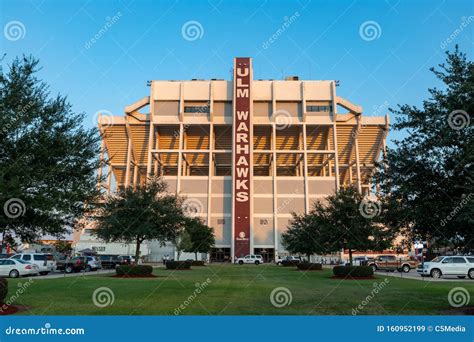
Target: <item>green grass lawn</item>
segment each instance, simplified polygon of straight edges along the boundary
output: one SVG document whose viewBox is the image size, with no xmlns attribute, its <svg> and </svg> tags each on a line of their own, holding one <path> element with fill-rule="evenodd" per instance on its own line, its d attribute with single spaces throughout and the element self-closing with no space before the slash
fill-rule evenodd
<svg viewBox="0 0 474 342">
<path fill-rule="evenodd" d="M 195 267 L 187 271 L 174 271 L 157 268 L 153 273 L 159 277 L 148 279 L 121 279 L 103 275 L 54 279 L 33 279 L 33 283 L 18 297 L 15 304 L 31 307 L 20 314 L 51 315 L 173 315 L 182 304 L 181 314 L 194 315 L 351 315 L 353 310 L 374 290 L 374 283 L 389 282 L 361 309 L 359 314 L 402 315 L 446 313 L 450 308 L 448 301 L 448 294 L 451 289 L 458 286 L 466 288 L 470 293 L 474 293 L 474 283 L 469 281 L 457 282 L 433 282 L 402 279 L 378 275 L 376 280 L 345 280 L 331 279 L 332 270 L 301 272 L 293 268 L 278 267 L 273 265 L 246 266 L 230 265 L 214 265 L 203 267 Z M 94 291 L 100 287 L 106 287 L 112 290 L 115 298 L 112 305 L 101 308 L 94 305 L 92 298 Z M 292 301 L 289 305 L 279 308 L 272 305 L 270 298 L 272 290 L 278 287 L 285 287 L 291 291 Z M 8 299 L 17 291 L 19 282 L 24 283 L 27 279 L 10 280 Z M 209 278 L 210 282 L 200 293 L 196 293 L 197 284 L 202 284 Z M 185 301 L 194 294 L 197 296 L 185 305 Z M 471 301 L 469 305 L 473 305 L 474 295 Z"/>
</svg>

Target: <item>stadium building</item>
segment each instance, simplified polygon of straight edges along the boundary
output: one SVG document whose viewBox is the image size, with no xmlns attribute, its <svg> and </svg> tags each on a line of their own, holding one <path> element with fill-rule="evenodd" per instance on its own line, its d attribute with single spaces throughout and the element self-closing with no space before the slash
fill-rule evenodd
<svg viewBox="0 0 474 342">
<path fill-rule="evenodd" d="M 286 253 L 281 243 L 281 236 L 291 219 L 291 212 L 301 213 L 309 210 L 314 202 L 332 193 L 341 186 L 353 184 L 363 193 L 369 195 L 373 190 L 374 163 L 379 159 L 384 148 L 389 125 L 388 116 L 363 116 L 362 108 L 337 95 L 337 80 L 300 80 L 296 77 L 289 77 L 284 80 L 254 80 L 251 58 L 235 58 L 233 80 L 150 81 L 150 95 L 125 108 L 125 116 L 100 115 L 99 128 L 103 138 L 101 158 L 108 161 L 107 166 L 98 172 L 107 179 L 100 185 L 108 193 L 112 193 L 118 188 L 144 183 L 149 175 L 160 175 L 169 183 L 169 189 L 187 197 L 186 202 L 192 214 L 200 216 L 215 231 L 216 245 L 210 256 L 212 261 L 226 261 L 233 257 L 251 253 L 260 254 L 268 261 Z M 157 244 L 149 243 L 150 260 L 159 260 L 164 253 Z"/>
</svg>

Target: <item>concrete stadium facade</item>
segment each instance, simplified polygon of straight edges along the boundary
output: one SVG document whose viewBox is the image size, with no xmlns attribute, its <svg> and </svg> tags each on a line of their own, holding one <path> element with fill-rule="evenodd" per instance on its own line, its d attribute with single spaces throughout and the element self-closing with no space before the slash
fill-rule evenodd
<svg viewBox="0 0 474 342">
<path fill-rule="evenodd" d="M 232 80 L 150 81 L 150 95 L 125 108 L 125 116 L 100 115 L 98 125 L 103 138 L 101 157 L 108 164 L 98 171 L 106 180 L 98 185 L 107 193 L 112 193 L 118 188 L 144 183 L 150 175 L 161 175 L 169 185 L 169 190 L 187 196 L 186 202 L 191 214 L 199 216 L 215 231 L 216 245 L 210 256 L 212 261 L 229 261 L 236 256 L 252 253 L 262 254 L 268 262 L 287 253 L 281 243 L 281 236 L 291 219 L 291 212 L 306 213 L 316 200 L 321 200 L 341 186 L 352 184 L 369 197 L 374 190 L 372 177 L 375 163 L 384 151 L 389 125 L 388 116 L 364 116 L 362 108 L 337 95 L 337 80 L 299 80 L 296 76 L 281 80 L 253 80 L 252 58 L 235 58 L 234 63 L 234 76 Z M 151 261 L 158 259 L 165 253 L 172 253 L 172 247 L 162 248 L 148 244 Z M 77 238 L 85 246 L 92 246 L 93 238 L 88 245 L 82 236 Z"/>
</svg>

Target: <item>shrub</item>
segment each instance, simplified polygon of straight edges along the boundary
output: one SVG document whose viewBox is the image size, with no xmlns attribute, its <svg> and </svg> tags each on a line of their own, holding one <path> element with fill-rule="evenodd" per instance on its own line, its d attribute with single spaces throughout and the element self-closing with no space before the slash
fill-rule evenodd
<svg viewBox="0 0 474 342">
<path fill-rule="evenodd" d="M 374 275 L 373 269 L 369 266 L 335 266 L 333 269 L 333 274 L 338 277 L 348 277 L 346 276 L 355 277 L 370 277 Z"/>
<path fill-rule="evenodd" d="M 8 293 L 8 282 L 6 278 L 0 278 L 0 303 L 5 303 L 5 299 Z"/>
<path fill-rule="evenodd" d="M 178 270 L 188 270 L 191 268 L 192 262 L 186 261 L 167 261 L 166 263 L 166 267 L 167 269 Z"/>
<path fill-rule="evenodd" d="M 299 260 L 283 260 L 282 262 L 281 260 L 281 265 L 285 267 L 293 266 L 297 266 L 300 262 Z"/>
<path fill-rule="evenodd" d="M 124 275 L 136 276 L 143 275 L 141 276 L 147 275 L 151 275 L 153 271 L 153 267 L 149 265 L 121 265 L 116 267 L 116 274 L 121 276 Z"/>
<path fill-rule="evenodd" d="M 315 263 L 301 262 L 296 265 L 297 266 L 299 270 L 322 270 L 322 264 L 320 263 Z"/>
<path fill-rule="evenodd" d="M 205 266 L 205 262 L 200 260 L 193 260 L 191 263 L 192 266 Z"/>
</svg>

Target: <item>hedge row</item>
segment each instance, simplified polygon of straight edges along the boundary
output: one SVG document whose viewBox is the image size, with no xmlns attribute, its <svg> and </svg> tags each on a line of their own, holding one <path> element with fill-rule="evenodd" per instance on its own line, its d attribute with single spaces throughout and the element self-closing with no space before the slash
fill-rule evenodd
<svg viewBox="0 0 474 342">
<path fill-rule="evenodd" d="M 191 268 L 192 262 L 188 261 L 167 261 L 166 263 L 166 267 L 167 269 L 178 270 L 187 270 Z"/>
<path fill-rule="evenodd" d="M 8 282 L 6 278 L 0 278 L 0 303 L 5 303 L 5 299 L 8 293 Z"/>
<path fill-rule="evenodd" d="M 295 266 L 297 266 L 299 270 L 322 270 L 322 264 L 320 263 L 315 263 L 301 262 L 303 263 L 299 263 Z"/>
<path fill-rule="evenodd" d="M 153 271 L 153 267 L 149 265 L 119 265 L 121 266 L 117 266 L 115 270 L 117 275 L 151 275 Z"/>
<path fill-rule="evenodd" d="M 293 266 L 297 266 L 300 262 L 299 260 L 282 260 L 280 264 L 285 267 Z"/>
<path fill-rule="evenodd" d="M 342 277 L 350 276 L 353 277 L 369 277 L 373 276 L 374 272 L 371 266 L 335 266 L 333 269 L 333 273 L 335 276 Z"/>
</svg>

